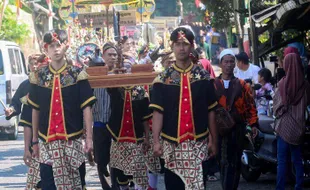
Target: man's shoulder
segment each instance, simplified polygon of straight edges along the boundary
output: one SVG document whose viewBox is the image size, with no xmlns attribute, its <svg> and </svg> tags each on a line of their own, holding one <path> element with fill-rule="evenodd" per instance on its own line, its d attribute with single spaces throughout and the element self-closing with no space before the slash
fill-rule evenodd
<svg viewBox="0 0 310 190">
<path fill-rule="evenodd" d="M 66 70 L 67 68 L 67 70 L 71 75 L 72 76 L 76 79 L 76 81 L 86 80 L 88 79 L 88 75 L 85 69 L 85 68 L 77 66 L 78 65 L 68 64 Z"/>
<path fill-rule="evenodd" d="M 43 66 L 32 72 L 30 72 L 29 77 L 29 79 L 30 83 L 34 84 L 38 84 L 44 77 L 44 76 L 48 75 L 49 71 L 49 69 L 47 65 L 46 65 L 44 66 Z"/>
<path fill-rule="evenodd" d="M 170 66 L 170 67 L 159 73 L 155 79 L 154 78 L 153 84 L 158 83 L 166 83 L 167 81 L 167 79 L 171 78 L 172 73 L 176 71 L 175 70 L 174 67 Z"/>
<path fill-rule="evenodd" d="M 209 72 L 202 67 L 202 65 L 195 64 L 192 69 L 191 72 L 191 73 L 193 77 L 193 79 L 198 80 L 210 80 L 211 78 L 211 76 Z"/>
<path fill-rule="evenodd" d="M 260 67 L 256 65 L 251 63 L 250 65 L 252 70 L 253 71 L 258 72 L 261 68 Z"/>
</svg>

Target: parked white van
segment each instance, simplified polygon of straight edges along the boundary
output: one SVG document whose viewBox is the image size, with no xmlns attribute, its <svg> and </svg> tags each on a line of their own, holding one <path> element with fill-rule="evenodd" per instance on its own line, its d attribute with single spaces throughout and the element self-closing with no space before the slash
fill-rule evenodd
<svg viewBox="0 0 310 190">
<path fill-rule="evenodd" d="M 10 105 L 12 98 L 20 84 L 27 78 L 27 71 L 25 59 L 23 54 L 20 48 L 16 43 L 7 41 L 0 41 L 0 98 L 7 108 Z M 4 114 L 4 107 L 0 102 L 0 134 L 7 134 L 9 139 L 13 140 L 17 139 L 18 133 L 18 117 L 14 117 L 7 121 Z"/>
</svg>

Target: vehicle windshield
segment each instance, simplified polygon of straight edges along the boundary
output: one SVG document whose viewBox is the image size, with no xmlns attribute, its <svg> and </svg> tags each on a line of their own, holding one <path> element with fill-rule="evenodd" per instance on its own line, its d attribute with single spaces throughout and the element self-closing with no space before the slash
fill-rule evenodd
<svg viewBox="0 0 310 190">
<path fill-rule="evenodd" d="M 0 48 L 0 75 L 3 75 L 4 73 L 4 65 L 2 56 L 2 52 Z"/>
</svg>

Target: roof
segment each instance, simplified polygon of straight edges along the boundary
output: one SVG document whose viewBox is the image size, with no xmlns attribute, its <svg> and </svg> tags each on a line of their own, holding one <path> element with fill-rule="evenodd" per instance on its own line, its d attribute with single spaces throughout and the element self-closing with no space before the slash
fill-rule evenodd
<svg viewBox="0 0 310 190">
<path fill-rule="evenodd" d="M 260 57 L 265 55 L 282 47 L 297 40 L 302 40 L 304 36 L 302 34 L 294 38 L 283 41 L 283 32 L 291 29 L 299 31 L 305 31 L 310 30 L 310 0 L 286 0 L 281 3 L 261 11 L 253 15 L 252 16 L 253 21 L 257 23 L 261 23 L 267 19 L 269 19 L 268 23 L 263 27 L 256 27 L 257 35 L 259 35 L 268 30 L 270 34 L 270 37 L 268 41 L 264 43 L 259 45 L 258 51 Z"/>
<path fill-rule="evenodd" d="M 14 42 L 2 40 L 0 40 L 0 46 L 6 46 L 4 45 L 9 46 L 20 46 Z"/>
</svg>

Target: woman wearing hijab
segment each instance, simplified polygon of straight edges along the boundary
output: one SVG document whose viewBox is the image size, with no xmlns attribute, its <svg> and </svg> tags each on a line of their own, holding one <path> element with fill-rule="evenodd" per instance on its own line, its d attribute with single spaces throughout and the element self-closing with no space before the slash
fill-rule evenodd
<svg viewBox="0 0 310 190">
<path fill-rule="evenodd" d="M 296 181 L 295 190 L 299 190 L 302 189 L 303 179 L 303 168 L 301 150 L 301 145 L 305 131 L 305 111 L 310 102 L 309 84 L 304 78 L 304 73 L 301 59 L 298 53 L 288 53 L 284 59 L 283 67 L 287 76 L 282 78 L 280 82 L 274 98 L 274 112 L 276 117 L 275 128 L 277 135 L 277 148 L 278 152 L 277 155 L 278 159 L 277 176 L 277 185 L 276 190 L 284 190 L 285 188 L 286 171 L 287 163 L 287 157 L 290 153 L 296 172 Z"/>
</svg>

